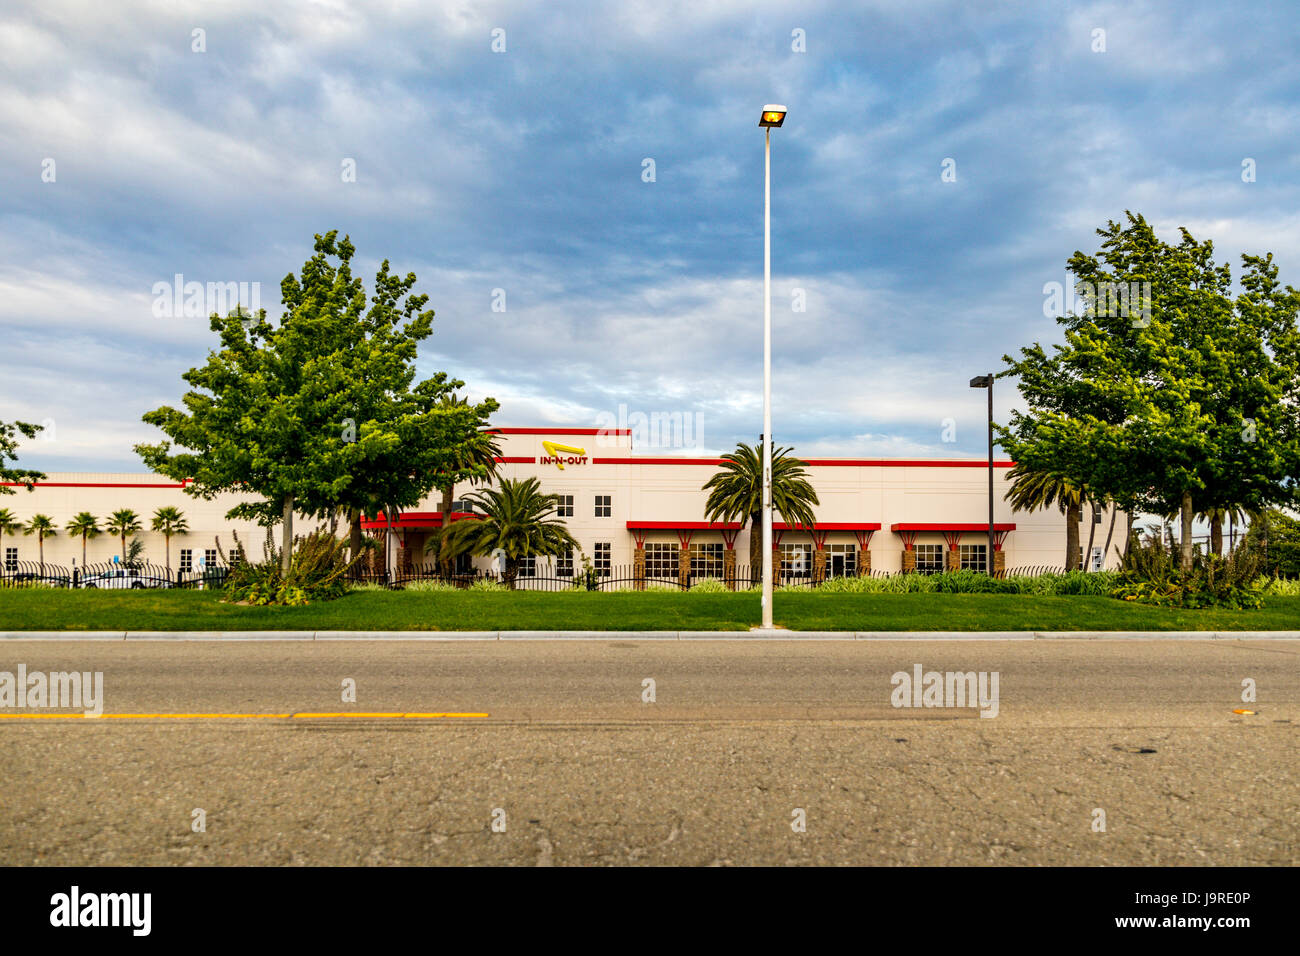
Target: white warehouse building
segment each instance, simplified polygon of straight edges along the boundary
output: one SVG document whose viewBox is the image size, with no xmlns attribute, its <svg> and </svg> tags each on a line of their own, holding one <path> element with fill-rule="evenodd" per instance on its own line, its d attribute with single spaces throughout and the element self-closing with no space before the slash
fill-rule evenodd
<svg viewBox="0 0 1300 956">
<path fill-rule="evenodd" d="M 581 554 L 527 562 L 519 582 L 526 587 L 528 576 L 571 576 L 587 559 L 600 575 L 642 579 L 728 577 L 749 565 L 749 534 L 744 522 L 706 523 L 704 483 L 719 470 L 718 458 L 643 453 L 634 447 L 630 428 L 495 428 L 501 448 L 499 475 L 508 478 L 537 477 L 544 491 L 559 496 L 559 513 L 582 548 Z M 810 577 L 988 567 L 988 492 L 986 459 L 809 458 L 806 468 L 819 499 L 814 527 L 787 527 L 777 519 L 773 535 L 783 576 Z M 228 560 L 236 531 L 251 557 L 259 555 L 266 532 L 251 522 L 228 520 L 225 515 L 242 497 L 230 494 L 207 501 L 187 495 L 182 484 L 151 474 L 63 474 L 51 474 L 32 491 L 0 497 L 0 504 L 25 523 L 37 512 L 51 517 L 60 534 L 44 541 L 45 562 L 65 567 L 82 562 L 82 541 L 63 530 L 74 515 L 87 510 L 104 524 L 109 513 L 128 507 L 140 516 L 146 560 L 162 566 L 166 547 L 162 535 L 148 530 L 150 515 L 167 504 L 183 511 L 190 531 L 170 541 L 170 566 L 185 573 Z M 1013 513 L 1005 498 L 1010 461 L 994 460 L 995 571 L 1063 566 L 1066 533 L 1065 516 L 1057 509 Z M 392 564 L 398 568 L 425 565 L 424 545 L 441 524 L 437 492 L 417 508 L 402 513 L 391 529 Z M 1103 548 L 1111 529 L 1122 538 L 1125 516 L 1085 509 L 1080 534 L 1081 550 L 1096 533 L 1088 564 L 1094 568 L 1115 566 L 1115 540 L 1108 555 Z M 38 559 L 36 538 L 10 534 L 0 543 L 7 572 Z M 111 562 L 122 552 L 119 538 L 102 535 L 86 542 L 85 563 Z M 389 536 L 386 518 L 362 521 L 370 533 Z M 475 558 L 474 569 L 489 570 L 490 558 Z M 457 500 L 474 489 L 467 483 L 456 488 Z"/>
</svg>

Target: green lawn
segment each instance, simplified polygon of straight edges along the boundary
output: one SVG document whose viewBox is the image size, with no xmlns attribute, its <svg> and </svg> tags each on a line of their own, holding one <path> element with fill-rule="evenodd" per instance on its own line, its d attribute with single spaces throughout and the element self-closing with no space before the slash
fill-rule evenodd
<svg viewBox="0 0 1300 956">
<path fill-rule="evenodd" d="M 302 607 L 244 607 L 219 603 L 220 593 L 199 591 L 61 591 L 0 589 L 0 631 L 29 630 L 708 630 L 742 630 L 759 623 L 759 597 L 753 594 L 679 593 L 547 593 L 357 592 L 339 600 Z M 1129 604 L 1105 597 L 962 594 L 847 594 L 777 593 L 775 605 L 776 624 L 801 630 L 1300 630 L 1300 597 L 1272 597 L 1259 611 L 1177 611 Z"/>
</svg>

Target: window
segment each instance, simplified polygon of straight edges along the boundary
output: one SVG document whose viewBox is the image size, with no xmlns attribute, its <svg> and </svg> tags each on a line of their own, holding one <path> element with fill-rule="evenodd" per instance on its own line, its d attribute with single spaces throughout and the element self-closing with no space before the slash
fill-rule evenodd
<svg viewBox="0 0 1300 956">
<path fill-rule="evenodd" d="M 595 495 L 595 508 L 594 513 L 595 517 L 612 517 L 612 495 Z"/>
<path fill-rule="evenodd" d="M 570 494 L 561 494 L 556 496 L 556 517 L 574 517 L 574 496 Z"/>
<path fill-rule="evenodd" d="M 518 576 L 531 578 L 536 576 L 536 555 L 529 555 L 519 559 L 519 567 Z"/>
<path fill-rule="evenodd" d="M 806 577 L 811 574 L 812 564 L 812 544 L 782 544 L 780 550 L 780 572 L 782 576 L 799 577 Z"/>
<path fill-rule="evenodd" d="M 180 558 L 179 571 L 188 573 L 192 571 L 193 563 L 193 551 L 190 549 L 181 549 L 180 554 Z"/>
<path fill-rule="evenodd" d="M 555 571 L 556 575 L 560 577 L 572 577 L 574 574 L 574 560 L 572 550 L 556 556 Z"/>
<path fill-rule="evenodd" d="M 852 577 L 856 575 L 856 561 L 857 547 L 852 544 L 828 544 L 826 548 L 826 577 Z"/>
<path fill-rule="evenodd" d="M 723 574 L 723 543 L 701 543 L 690 548 L 690 573 L 693 578 L 721 578 Z"/>
<path fill-rule="evenodd" d="M 18 569 L 18 547 L 6 547 L 4 557 L 4 567 L 6 572 L 16 572 Z"/>
<path fill-rule="evenodd" d="M 218 551 L 215 549 L 206 549 L 204 552 L 204 566 L 209 569 L 215 568 L 218 564 Z"/>
<path fill-rule="evenodd" d="M 596 542 L 594 546 L 593 567 L 599 577 L 607 577 L 611 576 L 612 560 L 612 544 L 608 542 Z"/>
<path fill-rule="evenodd" d="M 464 499 L 456 499 L 452 501 L 451 513 L 474 513 L 474 506 L 471 501 Z"/>
<path fill-rule="evenodd" d="M 980 572 L 987 572 L 987 544 L 960 544 L 960 568 Z"/>
<path fill-rule="evenodd" d="M 646 569 L 646 578 L 676 578 L 679 572 L 678 545 L 671 543 L 647 543 L 645 547 Z"/>
<path fill-rule="evenodd" d="M 238 549 L 228 549 L 228 564 L 233 567 L 239 562 L 239 553 Z"/>
<path fill-rule="evenodd" d="M 1103 509 L 1098 508 L 1094 510 L 1094 524 L 1101 524 L 1103 516 Z"/>
<path fill-rule="evenodd" d="M 1104 558 L 1104 551 L 1102 547 L 1094 547 L 1092 551 L 1091 571 L 1098 571 L 1102 570 Z"/>
<path fill-rule="evenodd" d="M 916 572 L 930 574 L 944 571 L 944 546 L 940 544 L 915 544 L 914 549 L 916 556 Z"/>
</svg>

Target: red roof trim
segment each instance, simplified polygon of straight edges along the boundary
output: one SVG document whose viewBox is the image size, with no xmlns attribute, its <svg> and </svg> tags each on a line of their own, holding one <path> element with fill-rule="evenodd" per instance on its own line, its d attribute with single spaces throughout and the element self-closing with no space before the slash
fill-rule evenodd
<svg viewBox="0 0 1300 956">
<path fill-rule="evenodd" d="M 881 529 L 881 524 L 878 522 L 872 523 L 848 522 L 817 522 L 812 530 L 803 524 L 790 525 L 783 522 L 774 522 L 773 527 L 778 530 L 791 531 L 876 531 Z"/>
<path fill-rule="evenodd" d="M 518 464 L 536 464 L 536 456 L 499 456 L 494 458 L 497 463 Z"/>
<path fill-rule="evenodd" d="M 629 530 L 738 530 L 743 526 L 740 522 L 672 521 L 630 521 L 625 524 Z"/>
<path fill-rule="evenodd" d="M 987 532 L 988 526 L 987 522 L 981 523 L 973 523 L 939 522 L 937 523 L 896 523 L 891 526 L 891 532 L 951 531 L 966 532 Z M 994 523 L 994 532 L 1015 530 L 1016 523 Z"/>
<path fill-rule="evenodd" d="M 193 482 L 190 478 L 180 483 L 144 483 L 114 482 L 43 482 L 39 481 L 31 483 L 36 487 L 65 487 L 88 488 L 141 488 L 164 489 L 183 489 Z M 0 482 L 0 486 L 19 487 L 27 487 L 25 482 Z"/>
<path fill-rule="evenodd" d="M 988 460 L 914 459 L 805 459 L 804 464 L 813 467 L 967 467 L 988 468 Z M 613 458 L 593 457 L 591 463 L 609 465 L 674 465 L 719 466 L 723 461 L 718 458 L 695 458 L 673 457 L 645 458 Z M 1016 464 L 1012 461 L 994 461 L 995 468 L 1011 468 Z"/>
<path fill-rule="evenodd" d="M 398 521 L 391 526 L 395 529 L 413 529 L 428 526 L 441 527 L 442 517 L 441 512 L 404 512 L 399 515 Z M 381 516 L 371 517 L 363 517 L 360 522 L 363 529 L 385 529 L 389 526 L 386 518 Z M 451 518 L 452 522 L 482 517 L 478 515 L 465 512 L 453 512 Z"/>
</svg>

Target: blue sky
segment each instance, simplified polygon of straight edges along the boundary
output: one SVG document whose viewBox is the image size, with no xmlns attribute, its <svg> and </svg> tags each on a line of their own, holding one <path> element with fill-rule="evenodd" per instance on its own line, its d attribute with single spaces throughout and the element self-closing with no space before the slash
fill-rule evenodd
<svg viewBox="0 0 1300 956">
<path fill-rule="evenodd" d="M 22 445 L 20 464 L 56 471 L 139 471 L 131 445 L 160 437 L 139 415 L 182 396 L 182 376 L 215 342 L 205 319 L 155 316 L 153 287 L 181 272 L 187 281 L 261 283 L 263 307 L 278 314 L 280 280 L 310 255 L 313 234 L 335 228 L 351 235 L 365 276 L 384 258 L 417 275 L 438 317 L 418 360 L 423 374 L 445 369 L 502 403 L 497 425 L 596 424 L 603 412 L 697 415 L 705 454 L 753 440 L 761 429 L 762 104 L 786 102 L 791 116 L 773 136 L 774 434 L 804 455 L 960 456 L 981 454 L 985 400 L 966 383 L 1021 345 L 1060 337 L 1044 310 L 1044 283 L 1066 281 L 1064 262 L 1075 249 L 1096 250 L 1095 228 L 1134 209 L 1171 237 L 1184 224 L 1236 267 L 1241 251 L 1276 253 L 1284 281 L 1300 286 L 1300 75 L 1295 4 L 1129 3 L 1064 4 L 848 3 L 449 4 L 18 2 L 0 14 L 0 420 L 46 421 L 48 438 Z M 996 408 L 1003 418 L 1017 396 L 1003 386 Z M 1242 182 L 1242 161 L 1255 160 L 1256 181 Z M 506 311 L 492 311 L 494 289 L 505 289 Z M 946 158 L 955 162 L 955 182 L 941 179 Z M 505 52 L 492 51 L 495 29 L 504 30 Z"/>
</svg>

